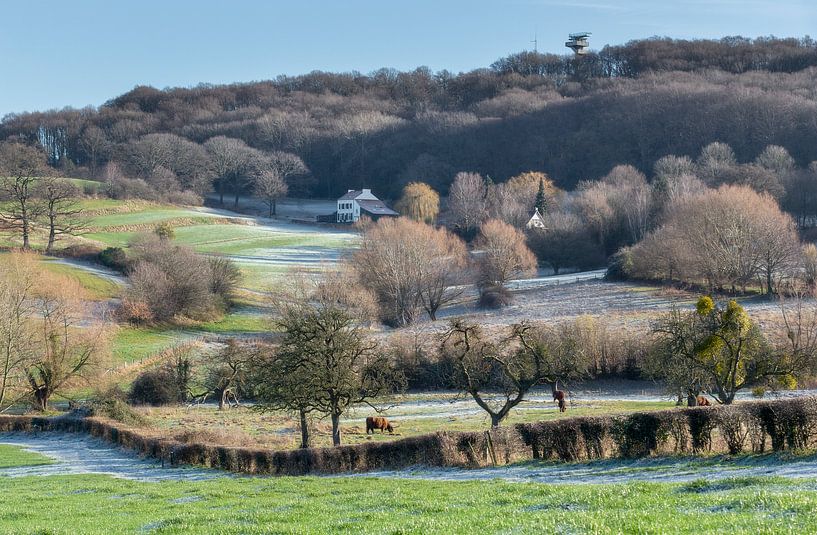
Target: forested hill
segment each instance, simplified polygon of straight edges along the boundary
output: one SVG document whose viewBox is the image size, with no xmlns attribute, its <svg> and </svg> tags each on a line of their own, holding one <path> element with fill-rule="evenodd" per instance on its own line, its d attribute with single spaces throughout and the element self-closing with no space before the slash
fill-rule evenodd
<svg viewBox="0 0 817 535">
<path fill-rule="evenodd" d="M 0 122 L 0 137 L 42 144 L 52 165 L 68 175 L 99 176 L 105 163 L 115 162 L 130 176 L 150 181 L 160 169 L 163 187 L 175 180 L 181 189 L 204 189 L 219 179 L 202 145 L 214 136 L 236 138 L 262 153 L 287 152 L 301 156 L 312 176 L 289 188 L 295 194 L 330 196 L 354 187 L 367 186 L 386 196 L 394 196 L 408 180 L 422 180 L 444 191 L 458 171 L 476 171 L 500 181 L 525 170 L 545 170 L 561 188 L 571 188 L 578 180 L 598 178 L 617 164 L 629 163 L 645 171 L 666 154 L 696 156 L 702 147 L 715 140 L 731 144 L 739 160 L 750 160 L 769 144 L 783 145 L 801 166 L 817 159 L 817 43 L 811 39 L 739 38 L 687 41 L 653 38 L 610 47 L 580 58 L 524 52 L 500 59 L 488 68 L 457 74 L 420 68 L 408 73 L 385 69 L 368 74 L 319 72 L 252 83 L 159 90 L 141 86 L 94 109 L 73 109 L 8 115 Z"/>
</svg>

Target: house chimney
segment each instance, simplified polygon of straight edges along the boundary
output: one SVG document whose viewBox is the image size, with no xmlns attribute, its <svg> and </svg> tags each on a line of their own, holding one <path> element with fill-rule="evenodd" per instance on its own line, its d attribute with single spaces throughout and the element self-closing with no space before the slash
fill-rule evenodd
<svg viewBox="0 0 817 535">
<path fill-rule="evenodd" d="M 371 194 L 371 190 L 369 189 L 364 189 L 361 191 L 365 194 Z"/>
</svg>

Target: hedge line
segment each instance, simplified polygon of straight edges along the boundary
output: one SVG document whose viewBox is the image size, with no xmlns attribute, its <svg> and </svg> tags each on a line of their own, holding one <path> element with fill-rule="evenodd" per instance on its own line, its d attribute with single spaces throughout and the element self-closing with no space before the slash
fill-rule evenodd
<svg viewBox="0 0 817 535">
<path fill-rule="evenodd" d="M 618 416 L 580 417 L 502 427 L 488 432 L 440 432 L 392 441 L 316 449 L 276 451 L 208 445 L 147 437 L 132 429 L 123 428 L 95 418 L 8 416 L 0 416 L 0 431 L 52 431 L 83 432 L 133 450 L 139 454 L 165 460 L 171 464 L 191 464 L 247 473 L 279 475 L 302 475 L 312 473 L 336 473 L 396 469 L 419 465 L 446 467 L 473 467 L 507 463 L 530 459 L 545 459 L 569 461 L 618 457 L 636 457 L 661 454 L 714 452 L 731 453 L 807 448 L 817 446 L 817 397 L 773 401 L 748 402 L 730 406 L 675 409 Z"/>
</svg>

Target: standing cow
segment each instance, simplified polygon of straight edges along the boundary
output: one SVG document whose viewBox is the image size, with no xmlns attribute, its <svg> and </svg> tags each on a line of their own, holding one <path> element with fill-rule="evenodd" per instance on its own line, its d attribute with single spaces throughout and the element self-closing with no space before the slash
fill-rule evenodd
<svg viewBox="0 0 817 535">
<path fill-rule="evenodd" d="M 565 392 L 557 389 L 553 391 L 553 400 L 558 402 L 559 412 L 565 412 L 566 410 L 565 396 Z"/>
<path fill-rule="evenodd" d="M 372 416 L 366 418 L 366 434 L 374 433 L 375 429 L 379 429 L 383 432 L 387 431 L 392 434 L 394 430 L 392 425 L 387 418 L 381 417 L 370 417 Z"/>
</svg>

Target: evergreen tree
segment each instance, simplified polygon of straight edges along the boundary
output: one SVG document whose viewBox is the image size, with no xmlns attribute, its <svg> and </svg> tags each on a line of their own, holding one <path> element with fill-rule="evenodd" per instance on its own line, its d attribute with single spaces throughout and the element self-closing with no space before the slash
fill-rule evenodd
<svg viewBox="0 0 817 535">
<path fill-rule="evenodd" d="M 545 214 L 547 207 L 547 197 L 545 191 L 544 178 L 540 178 L 538 191 L 536 197 L 535 206 L 539 211 L 541 215 Z"/>
</svg>

